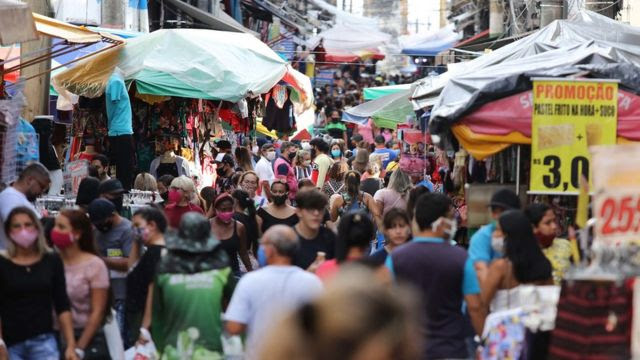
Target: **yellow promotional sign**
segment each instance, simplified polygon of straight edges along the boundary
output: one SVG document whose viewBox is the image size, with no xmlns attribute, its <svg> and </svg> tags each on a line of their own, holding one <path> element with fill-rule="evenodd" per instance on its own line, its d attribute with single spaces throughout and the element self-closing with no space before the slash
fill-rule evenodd
<svg viewBox="0 0 640 360">
<path fill-rule="evenodd" d="M 618 86 L 617 82 L 604 80 L 581 80 L 533 79 L 532 145 L 530 181 L 530 193 L 547 194 L 578 194 L 581 174 L 589 178 L 590 159 L 589 146 L 600 145 L 611 145 L 616 143 L 617 111 L 617 102 Z"/>
</svg>

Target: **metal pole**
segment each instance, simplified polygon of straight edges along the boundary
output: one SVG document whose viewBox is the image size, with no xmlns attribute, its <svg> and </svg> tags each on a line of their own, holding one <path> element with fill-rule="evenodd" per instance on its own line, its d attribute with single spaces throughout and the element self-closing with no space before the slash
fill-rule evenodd
<svg viewBox="0 0 640 360">
<path fill-rule="evenodd" d="M 521 153 L 521 145 L 517 145 L 517 152 L 516 171 L 516 194 L 519 195 L 520 187 L 520 169 L 521 157 L 520 159 Z"/>
</svg>

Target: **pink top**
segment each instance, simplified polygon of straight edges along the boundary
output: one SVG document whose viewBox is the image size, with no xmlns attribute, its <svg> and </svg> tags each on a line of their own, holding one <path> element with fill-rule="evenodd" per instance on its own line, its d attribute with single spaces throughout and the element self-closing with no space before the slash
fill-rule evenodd
<svg viewBox="0 0 640 360">
<path fill-rule="evenodd" d="M 392 189 L 385 188 L 377 191 L 374 196 L 374 200 L 383 203 L 383 216 L 390 210 L 393 208 L 397 208 L 406 209 L 406 200 L 401 195 L 401 194 Z"/>
<path fill-rule="evenodd" d="M 86 326 L 91 310 L 91 302 L 90 289 L 109 289 L 109 276 L 107 268 L 103 260 L 92 254 L 90 259 L 84 262 L 74 265 L 65 265 L 66 288 L 71 304 L 71 308 L 73 324 L 74 329 L 82 329 Z"/>
<path fill-rule="evenodd" d="M 315 273 L 321 280 L 325 282 L 331 278 L 337 273 L 339 269 L 339 265 L 336 259 L 332 259 L 323 262 L 317 269 Z"/>
</svg>

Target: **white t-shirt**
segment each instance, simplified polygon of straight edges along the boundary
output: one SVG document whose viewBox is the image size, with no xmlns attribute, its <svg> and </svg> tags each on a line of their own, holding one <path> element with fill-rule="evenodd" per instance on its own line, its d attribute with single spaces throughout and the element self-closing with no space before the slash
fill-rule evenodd
<svg viewBox="0 0 640 360">
<path fill-rule="evenodd" d="M 265 157 L 261 157 L 259 161 L 256 163 L 255 170 L 259 178 L 259 182 L 265 181 L 269 181 L 269 185 L 274 181 L 275 177 L 273 170 L 272 165 Z"/>
<path fill-rule="evenodd" d="M 225 320 L 241 323 L 247 325 L 247 343 L 245 355 L 245 359 L 256 359 L 259 353 L 259 348 L 267 333 L 273 327 L 275 322 L 282 313 L 292 310 L 304 303 L 310 301 L 321 293 L 323 287 L 319 278 L 315 275 L 295 266 L 267 266 L 267 267 L 248 273 L 241 278 L 235 289 L 230 303 L 224 316 Z"/>
<path fill-rule="evenodd" d="M 17 207 L 23 206 L 31 209 L 39 219 L 41 215 L 32 203 L 28 201 L 25 195 L 11 186 L 0 192 L 0 219 L 3 225 L 11 211 Z M 7 237 L 4 231 L 4 227 L 0 227 L 0 249 L 5 249 L 6 247 Z"/>
</svg>

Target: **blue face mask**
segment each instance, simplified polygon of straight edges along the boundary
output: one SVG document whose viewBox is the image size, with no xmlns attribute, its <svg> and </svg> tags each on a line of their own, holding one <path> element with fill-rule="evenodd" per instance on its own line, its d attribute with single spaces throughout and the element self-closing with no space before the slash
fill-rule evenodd
<svg viewBox="0 0 640 360">
<path fill-rule="evenodd" d="M 340 157 L 341 155 L 341 150 L 337 149 L 335 149 L 331 151 L 331 153 L 334 158 L 336 157 Z"/>
<path fill-rule="evenodd" d="M 268 265 L 265 250 L 264 252 L 264 247 L 261 245 L 260 245 L 257 252 L 257 259 L 260 267 L 264 267 Z"/>
</svg>

